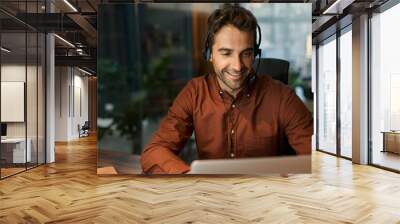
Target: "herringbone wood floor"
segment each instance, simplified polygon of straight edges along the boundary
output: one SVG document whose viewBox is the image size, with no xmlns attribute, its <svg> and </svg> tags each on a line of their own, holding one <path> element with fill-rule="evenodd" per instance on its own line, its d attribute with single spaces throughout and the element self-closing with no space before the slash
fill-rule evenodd
<svg viewBox="0 0 400 224">
<path fill-rule="evenodd" d="M 400 175 L 368 166 L 352 165 L 350 161 L 336 158 L 316 151 L 313 155 L 313 175 L 293 175 L 286 178 L 278 176 L 262 177 L 247 176 L 225 177 L 221 176 L 207 177 L 134 177 L 130 176 L 108 177 L 100 177 L 96 175 L 96 146 L 94 137 L 66 144 L 56 144 L 56 163 L 40 167 L 4 180 L 0 181 L 0 223 L 175 223 L 326 223 L 400 223 Z"/>
</svg>

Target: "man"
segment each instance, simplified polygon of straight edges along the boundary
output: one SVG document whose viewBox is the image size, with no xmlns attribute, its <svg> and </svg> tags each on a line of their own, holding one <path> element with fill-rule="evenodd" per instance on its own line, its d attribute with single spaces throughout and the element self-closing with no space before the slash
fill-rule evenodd
<svg viewBox="0 0 400 224">
<path fill-rule="evenodd" d="M 275 156 L 280 155 L 285 149 L 283 145 L 286 140 L 297 154 L 311 154 L 312 117 L 310 113 L 291 88 L 266 76 L 258 76 L 252 68 L 259 45 L 256 41 L 257 21 L 251 12 L 241 7 L 228 5 L 213 12 L 208 19 L 209 30 L 206 45 L 211 50 L 209 59 L 213 66 L 214 73 L 192 79 L 183 89 L 176 98 L 167 115 L 161 123 L 159 129 L 153 136 L 150 142 L 145 148 L 141 158 L 142 172 L 157 174 L 163 173 L 178 174 L 189 172 L 191 168 L 181 160 L 177 155 L 184 146 L 194 129 L 199 159 L 210 159 Z"/>
</svg>

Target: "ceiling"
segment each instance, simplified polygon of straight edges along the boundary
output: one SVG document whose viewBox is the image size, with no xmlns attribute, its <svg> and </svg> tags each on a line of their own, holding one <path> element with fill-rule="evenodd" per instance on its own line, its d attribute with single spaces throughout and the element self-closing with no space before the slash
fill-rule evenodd
<svg viewBox="0 0 400 224">
<path fill-rule="evenodd" d="M 313 44 L 315 44 L 336 32 L 337 29 L 341 29 L 350 24 L 351 24 L 353 18 L 358 16 L 369 11 L 372 11 L 390 0 L 312 0 L 313 8 L 312 24 Z"/>
</svg>

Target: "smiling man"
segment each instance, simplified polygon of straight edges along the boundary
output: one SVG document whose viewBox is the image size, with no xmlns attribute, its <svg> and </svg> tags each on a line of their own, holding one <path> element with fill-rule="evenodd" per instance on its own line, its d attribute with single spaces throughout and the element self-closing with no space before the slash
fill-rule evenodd
<svg viewBox="0 0 400 224">
<path fill-rule="evenodd" d="M 161 173 L 178 174 L 189 172 L 191 168 L 177 156 L 180 151 L 185 145 L 194 129 L 199 159 L 230 159 L 248 157 L 262 157 L 283 155 L 287 148 L 287 141 L 297 155 L 311 153 L 311 139 L 313 123 L 311 114 L 291 88 L 277 81 L 272 80 L 269 76 L 259 76 L 253 69 L 253 64 L 259 51 L 260 42 L 257 42 L 257 21 L 250 11 L 239 6 L 224 5 L 224 7 L 213 12 L 208 19 L 208 32 L 204 51 L 206 59 L 212 63 L 214 72 L 191 80 L 183 89 L 176 98 L 167 115 L 160 124 L 160 128 L 153 136 L 150 142 L 145 148 L 141 158 L 143 173 L 163 174 Z"/>
</svg>

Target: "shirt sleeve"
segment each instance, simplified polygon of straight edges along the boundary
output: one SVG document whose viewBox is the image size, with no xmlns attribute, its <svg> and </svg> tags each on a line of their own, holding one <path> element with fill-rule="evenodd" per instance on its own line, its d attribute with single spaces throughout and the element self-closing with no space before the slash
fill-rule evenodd
<svg viewBox="0 0 400 224">
<path fill-rule="evenodd" d="M 178 153 L 183 148 L 193 132 L 193 119 L 192 115 L 193 108 L 192 93 L 194 89 L 193 80 L 184 87 L 175 99 L 173 105 L 169 108 L 168 113 L 165 118 L 161 122 L 159 128 L 145 147 L 141 156 L 141 164 L 143 172 L 147 174 L 179 174 L 188 172 L 190 168 L 187 164 L 178 157 Z"/>
<path fill-rule="evenodd" d="M 311 113 L 300 99 L 295 93 L 292 89 L 288 88 L 284 98 L 281 104 L 281 112 L 280 114 L 281 124 L 283 124 L 284 131 L 290 145 L 296 152 L 297 155 L 311 154 L 311 141 L 313 130 L 313 119 Z"/>
</svg>

